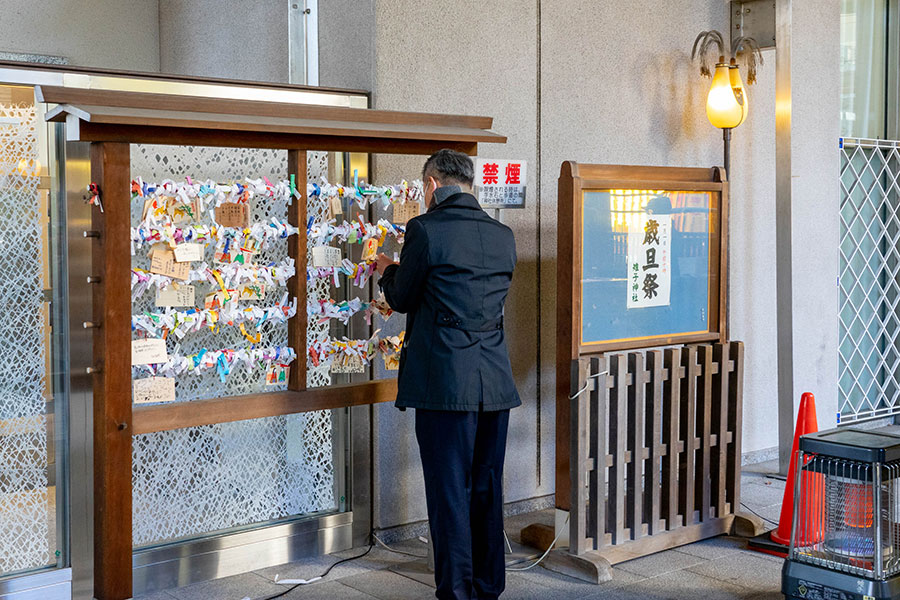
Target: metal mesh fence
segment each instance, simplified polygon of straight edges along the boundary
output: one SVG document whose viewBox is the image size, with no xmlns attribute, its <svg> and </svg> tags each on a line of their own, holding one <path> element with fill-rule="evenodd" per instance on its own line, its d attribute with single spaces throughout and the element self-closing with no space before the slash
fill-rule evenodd
<svg viewBox="0 0 900 600">
<path fill-rule="evenodd" d="M 336 509 L 338 505 L 335 490 L 333 418 L 331 410 L 181 429 L 134 436 L 133 445 L 133 545 L 146 546 L 207 534 L 242 525 Z M 286 151 L 132 145 L 132 175 L 153 183 L 164 179 L 183 180 L 186 176 L 224 182 L 265 176 L 274 181 L 286 179 Z M 258 370 L 236 369 L 223 381 L 211 370 L 201 374 L 184 374 L 176 379 L 176 402 L 284 389 L 285 385 L 266 385 Z M 237 327 L 221 327 L 217 333 L 207 331 L 190 334 L 180 341 L 179 353 L 186 355 L 204 348 L 239 348 L 247 345 L 243 335 Z M 286 203 L 256 202 L 251 209 L 251 222 L 287 219 Z M 263 326 L 261 346 L 287 346 L 287 327 L 285 323 Z M 287 257 L 287 240 L 275 240 L 257 257 L 260 265 Z M 326 172 L 328 153 L 309 153 L 308 178 L 316 181 Z M 330 384 L 329 371 L 310 369 L 307 380 L 309 388 Z M 328 287 L 311 282 L 308 292 L 310 298 L 327 297 Z M 152 310 L 152 293 L 135 301 L 133 311 Z M 318 215 L 325 208 L 315 200 L 308 203 L 309 215 Z M 133 224 L 140 220 L 143 201 L 133 203 Z M 146 268 L 147 253 L 136 253 L 133 265 Z M 309 338 L 323 334 L 316 325 L 310 325 Z M 285 289 L 274 289 L 265 296 L 280 297 Z M 205 258 L 213 265 L 212 247 Z M 197 289 L 198 297 L 212 290 Z M 301 361 L 306 349 L 297 348 Z M 167 342 L 171 353 L 175 342 Z"/>
<path fill-rule="evenodd" d="M 843 423 L 882 417 L 900 412 L 900 314 L 900 283 L 897 276 L 900 269 L 900 159 L 900 141 L 845 139 L 841 141 L 841 174 L 839 297 L 839 402 L 838 422 Z"/>
</svg>

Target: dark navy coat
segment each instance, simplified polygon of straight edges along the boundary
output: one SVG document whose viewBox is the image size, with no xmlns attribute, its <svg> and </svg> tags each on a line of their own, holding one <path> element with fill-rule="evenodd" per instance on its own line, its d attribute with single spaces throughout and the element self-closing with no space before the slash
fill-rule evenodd
<svg viewBox="0 0 900 600">
<path fill-rule="evenodd" d="M 439 410 L 468 411 L 509 409 L 521 404 L 512 375 L 503 326 L 503 311 L 516 261 L 515 241 L 511 229 L 488 216 L 470 193 L 457 193 L 448 197 L 424 214 L 409 221 L 399 264 L 387 267 L 379 283 L 392 310 L 407 314 L 407 326 L 400 358 L 397 406 Z"/>
</svg>

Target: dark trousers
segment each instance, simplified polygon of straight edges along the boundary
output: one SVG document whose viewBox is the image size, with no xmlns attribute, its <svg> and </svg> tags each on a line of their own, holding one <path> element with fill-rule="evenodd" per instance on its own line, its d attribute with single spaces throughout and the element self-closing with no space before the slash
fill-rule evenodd
<svg viewBox="0 0 900 600">
<path fill-rule="evenodd" d="M 423 467 L 427 505 L 435 563 L 436 597 L 443 600 L 478 600 L 498 598 L 505 588 L 505 551 L 503 535 L 503 505 L 502 482 L 509 416 L 509 410 L 486 412 L 441 411 L 416 409 L 416 433 Z"/>
</svg>

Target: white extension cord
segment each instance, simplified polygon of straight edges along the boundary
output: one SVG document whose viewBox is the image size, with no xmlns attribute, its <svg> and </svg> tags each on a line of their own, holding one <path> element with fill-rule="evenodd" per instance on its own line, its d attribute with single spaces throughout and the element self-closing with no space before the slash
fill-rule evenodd
<svg viewBox="0 0 900 600">
<path fill-rule="evenodd" d="M 392 548 L 384 542 L 373 533 L 372 535 L 376 542 L 387 550 L 391 552 L 412 557 L 421 559 L 428 557 L 425 555 L 420 555 Z"/>
<path fill-rule="evenodd" d="M 526 567 L 521 568 L 507 567 L 506 571 L 526 571 L 531 569 L 541 563 L 555 546 L 565 528 L 565 525 L 568 524 L 569 517 L 567 514 L 566 520 L 554 539 L 542 556 L 533 563 Z"/>
<path fill-rule="evenodd" d="M 534 562 L 526 567 L 507 567 L 506 571 L 526 571 L 531 569 L 538 565 L 547 557 L 558 541 L 564 530 L 565 525 L 568 524 L 569 518 L 567 515 L 566 520 L 547 550 Z M 428 557 L 396 549 L 391 547 L 380 539 L 373 532 L 373 537 L 378 544 L 391 552 L 421 559 Z M 422 538 L 419 538 L 424 543 L 428 542 Z M 509 544 L 507 539 L 507 545 Z"/>
</svg>

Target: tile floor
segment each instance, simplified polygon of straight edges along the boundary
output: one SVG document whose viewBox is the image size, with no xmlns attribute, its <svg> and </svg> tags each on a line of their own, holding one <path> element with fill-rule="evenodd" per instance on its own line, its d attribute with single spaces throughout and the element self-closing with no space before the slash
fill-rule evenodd
<svg viewBox="0 0 900 600">
<path fill-rule="evenodd" d="M 780 600 L 781 559 L 745 550 L 743 540 L 723 536 L 619 564 L 614 566 L 612 581 L 597 585 L 588 584 L 549 571 L 539 566 L 528 571 L 508 573 L 504 600 L 552 599 L 557 600 L 673 600 L 706 598 L 712 600 Z M 424 600 L 435 597 L 433 588 L 390 570 L 395 566 L 416 559 L 376 548 L 363 558 L 336 566 L 324 581 L 301 587 L 282 597 L 287 600 Z M 364 552 L 363 548 L 271 568 L 140 597 L 140 600 L 222 600 L 263 599 L 285 591 L 286 587 L 275 583 L 275 577 L 305 579 L 316 576 L 337 560 Z M 778 468 L 774 462 L 746 467 L 743 474 L 742 503 L 766 519 L 778 520 L 784 481 L 767 476 Z M 552 522 L 552 511 L 508 518 L 507 529 L 514 538 L 523 526 L 536 521 Z M 426 554 L 426 546 L 416 539 L 394 545 L 399 549 L 421 555 Z"/>
</svg>

